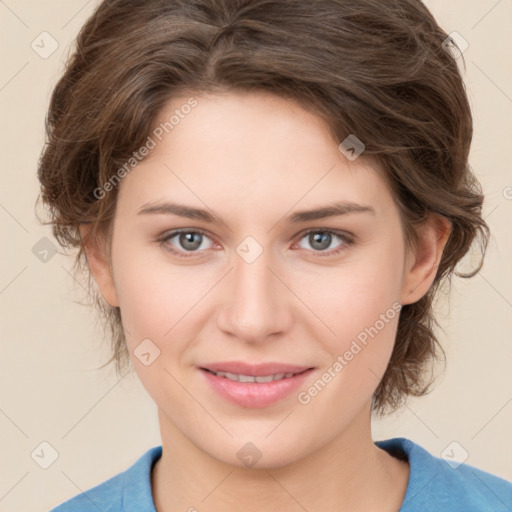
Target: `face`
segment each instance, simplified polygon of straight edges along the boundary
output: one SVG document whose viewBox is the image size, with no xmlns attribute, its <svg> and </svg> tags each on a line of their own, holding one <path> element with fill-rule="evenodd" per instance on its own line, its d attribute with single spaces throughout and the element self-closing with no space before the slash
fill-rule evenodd
<svg viewBox="0 0 512 512">
<path fill-rule="evenodd" d="M 339 150 L 323 120 L 285 99 L 265 93 L 194 96 L 198 104 L 159 142 L 147 158 L 121 180 L 112 234 L 112 281 L 98 277 L 101 290 L 111 305 L 120 306 L 128 346 L 137 374 L 158 408 L 163 437 L 179 438 L 201 452 L 228 463 L 242 465 L 241 457 L 251 442 L 263 456 L 262 463 L 268 467 L 284 465 L 314 452 L 343 435 L 357 421 L 368 421 L 369 402 L 387 366 L 395 340 L 400 304 L 407 303 L 414 273 L 404 242 L 399 213 L 382 175 L 362 156 L 351 162 Z M 165 122 L 189 97 L 174 98 L 156 122 Z M 335 205 L 340 207 L 336 215 L 298 214 Z M 203 211 L 187 215 L 175 205 Z"/>
</svg>

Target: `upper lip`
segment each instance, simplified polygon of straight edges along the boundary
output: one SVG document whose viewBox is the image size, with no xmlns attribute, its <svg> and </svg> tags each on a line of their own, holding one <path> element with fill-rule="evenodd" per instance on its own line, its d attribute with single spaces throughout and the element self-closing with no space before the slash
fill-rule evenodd
<svg viewBox="0 0 512 512">
<path fill-rule="evenodd" d="M 233 361 L 231 362 L 219 362 L 200 365 L 200 368 L 216 372 L 223 372 L 257 377 L 260 376 L 266 376 L 280 374 L 299 373 L 312 368 L 308 366 L 296 365 L 276 362 L 272 362 L 257 364 L 252 364 L 240 361 Z"/>
</svg>

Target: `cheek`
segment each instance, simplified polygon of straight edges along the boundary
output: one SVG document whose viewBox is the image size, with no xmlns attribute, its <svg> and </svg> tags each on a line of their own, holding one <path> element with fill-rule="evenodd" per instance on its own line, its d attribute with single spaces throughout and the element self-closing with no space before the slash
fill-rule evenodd
<svg viewBox="0 0 512 512">
<path fill-rule="evenodd" d="M 390 360 L 395 341 L 401 306 L 386 286 L 385 279 L 380 289 L 374 280 L 371 286 L 362 286 L 359 280 L 353 287 L 347 286 L 346 292 L 336 295 L 340 306 L 331 308 L 331 315 L 326 322 L 334 332 L 317 338 L 322 344 L 322 348 L 330 355 L 325 358 L 321 373 L 310 389 L 304 390 L 306 403 L 313 397 L 318 410 L 331 410 L 334 403 L 335 409 L 344 411 L 345 418 L 355 414 L 361 406 L 369 401 L 383 376 Z M 332 420 L 335 424 L 341 420 L 335 413 Z"/>
<path fill-rule="evenodd" d="M 343 346 L 347 342 L 377 323 L 378 327 L 383 328 L 381 319 L 384 315 L 385 326 L 398 316 L 402 276 L 402 261 L 397 251 L 389 250 L 369 251 L 336 268 L 329 269 L 325 274 L 303 284 L 303 288 L 307 292 L 308 304 L 325 321 L 331 332 L 330 338 Z"/>
<path fill-rule="evenodd" d="M 320 326 L 324 334 L 316 338 L 322 340 L 323 348 L 331 355 L 326 367 L 331 367 L 337 359 L 341 363 L 331 370 L 337 377 L 333 388 L 340 386 L 343 392 L 367 394 L 376 387 L 386 368 L 393 349 L 400 311 L 400 294 L 402 271 L 402 262 L 400 250 L 390 244 L 379 251 L 368 251 L 360 257 L 330 272 L 322 286 L 312 287 L 308 285 L 308 303 L 330 329 Z"/>
<path fill-rule="evenodd" d="M 143 248 L 138 251 L 134 250 L 123 254 L 119 251 L 114 263 L 115 283 L 124 325 L 131 335 L 126 337 L 131 349 L 145 338 L 149 338 L 162 348 L 168 340 L 176 337 L 176 333 L 190 325 L 191 319 L 195 325 L 194 316 L 201 310 L 197 306 L 208 291 L 215 283 L 213 277 L 197 266 L 177 266 L 165 261 L 165 255 L 159 252 L 165 249 Z"/>
</svg>

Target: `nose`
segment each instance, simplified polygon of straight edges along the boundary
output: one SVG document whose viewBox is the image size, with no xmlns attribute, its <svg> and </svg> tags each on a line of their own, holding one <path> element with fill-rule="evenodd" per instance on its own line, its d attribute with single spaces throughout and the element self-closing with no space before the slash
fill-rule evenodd
<svg viewBox="0 0 512 512">
<path fill-rule="evenodd" d="M 275 339 L 277 335 L 285 333 L 292 324 L 292 314 L 288 303 L 291 293 L 282 281 L 287 281 L 274 268 L 265 250 L 255 261 L 249 263 L 237 254 L 234 257 L 234 268 L 226 278 L 223 288 L 225 298 L 218 316 L 218 328 L 246 343 L 256 344 Z"/>
</svg>

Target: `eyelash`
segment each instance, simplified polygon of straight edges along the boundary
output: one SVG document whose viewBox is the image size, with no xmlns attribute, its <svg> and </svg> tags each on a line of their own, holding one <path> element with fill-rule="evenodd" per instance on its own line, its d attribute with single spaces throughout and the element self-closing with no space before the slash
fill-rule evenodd
<svg viewBox="0 0 512 512">
<path fill-rule="evenodd" d="M 322 229 L 311 229 L 300 234 L 299 242 L 311 233 L 318 233 L 335 235 L 337 237 L 342 240 L 343 243 L 339 249 L 328 251 L 312 251 L 315 253 L 315 257 L 328 257 L 337 255 L 346 250 L 355 243 L 354 237 L 336 230 Z M 186 233 L 200 234 L 209 238 L 211 238 L 206 232 L 199 229 L 181 229 L 179 230 L 175 230 L 167 234 L 163 237 L 157 240 L 164 249 L 171 253 L 184 258 L 195 256 L 202 251 L 182 251 L 176 250 L 165 244 L 168 242 L 179 234 Z"/>
</svg>

